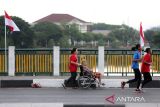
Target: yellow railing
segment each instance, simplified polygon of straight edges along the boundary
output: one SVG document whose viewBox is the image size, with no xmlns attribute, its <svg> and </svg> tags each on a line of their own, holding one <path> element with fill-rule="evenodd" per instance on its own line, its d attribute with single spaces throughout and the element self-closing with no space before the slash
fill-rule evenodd
<svg viewBox="0 0 160 107">
<path fill-rule="evenodd" d="M 132 73 L 133 71 L 131 68 L 132 61 L 132 57 L 134 56 L 130 55 L 106 55 L 105 58 L 105 72 L 114 73 L 123 73 L 121 72 L 126 73 Z M 152 62 L 153 62 L 151 66 L 151 72 L 158 73 L 160 70 L 160 55 L 152 55 Z"/>
<path fill-rule="evenodd" d="M 17 50 L 15 54 L 15 72 L 18 73 L 53 73 L 53 51 L 51 50 L 45 50 L 47 51 L 41 50 L 40 51 L 34 50 Z M 129 50 L 120 50 L 116 51 L 110 50 L 105 50 L 105 68 L 104 72 L 107 73 L 133 73 L 133 71 L 131 68 L 133 54 L 134 53 Z M 98 50 L 79 50 L 78 58 L 78 62 L 81 63 L 84 58 L 86 60 L 88 65 L 94 72 L 98 70 L 97 68 L 98 64 L 98 54 L 97 56 Z M 72 50 L 67 49 L 65 50 L 61 50 L 60 59 L 60 72 L 69 72 L 69 63 L 70 51 Z M 154 51 L 158 53 L 156 53 L 152 54 L 152 59 L 151 72 L 154 73 L 159 73 L 160 69 L 160 56 L 159 51 Z M 5 57 L 4 53 L 0 53 L 0 73 L 5 73 Z"/>
<path fill-rule="evenodd" d="M 24 73 L 31 72 L 43 72 L 41 73 L 49 72 L 53 72 L 53 55 L 51 54 L 16 54 L 16 62 L 15 60 L 16 64 L 15 62 L 16 68 L 16 73 L 21 72 L 26 72 Z"/>
<path fill-rule="evenodd" d="M 5 55 L 4 54 L 0 54 L 0 73 L 4 73 L 5 71 Z"/>
<path fill-rule="evenodd" d="M 113 73 L 117 73 L 128 72 L 126 73 L 132 72 L 131 65 L 132 55 L 105 55 L 105 72 Z"/>
<path fill-rule="evenodd" d="M 52 55 L 36 55 L 18 54 L 20 55 L 16 55 L 16 72 L 52 72 L 53 70 L 53 64 Z M 130 55 L 105 55 L 105 71 L 103 72 L 116 73 L 123 73 L 121 72 L 127 73 L 131 73 L 133 72 L 131 68 L 132 58 L 134 56 Z M 98 70 L 97 69 L 97 55 L 79 55 L 79 64 L 84 58 L 86 60 L 89 67 L 94 71 Z M 70 55 L 66 54 L 62 54 L 64 55 L 60 55 L 60 71 L 63 72 L 69 72 L 69 59 Z M 153 64 L 152 65 L 151 70 L 152 72 L 156 72 L 159 70 L 160 60 L 160 55 L 152 55 Z M 0 70 L 1 72 L 4 71 L 4 55 L 0 55 Z"/>
<path fill-rule="evenodd" d="M 160 55 L 152 55 L 152 62 L 151 71 L 155 73 L 158 73 L 160 70 Z"/>
<path fill-rule="evenodd" d="M 69 55 L 65 54 L 67 55 L 60 55 L 60 71 L 63 72 L 68 72 L 69 70 Z"/>
</svg>

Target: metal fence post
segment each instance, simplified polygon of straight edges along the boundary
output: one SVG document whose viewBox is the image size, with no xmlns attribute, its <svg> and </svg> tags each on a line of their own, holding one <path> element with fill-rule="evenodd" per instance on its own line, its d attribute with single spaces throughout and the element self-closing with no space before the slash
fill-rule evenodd
<svg viewBox="0 0 160 107">
<path fill-rule="evenodd" d="M 98 70 L 103 76 L 104 74 L 104 46 L 99 46 L 98 49 Z"/>
<path fill-rule="evenodd" d="M 8 55 L 8 75 L 11 76 L 15 76 L 15 46 L 9 46 Z"/>
<path fill-rule="evenodd" d="M 60 74 L 60 50 L 59 46 L 54 46 L 53 49 L 53 69 L 54 67 L 53 74 L 55 76 L 59 76 Z"/>
</svg>

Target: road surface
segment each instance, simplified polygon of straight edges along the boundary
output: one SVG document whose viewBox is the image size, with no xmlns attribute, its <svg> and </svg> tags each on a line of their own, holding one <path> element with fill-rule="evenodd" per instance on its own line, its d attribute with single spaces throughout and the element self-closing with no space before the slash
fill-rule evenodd
<svg viewBox="0 0 160 107">
<path fill-rule="evenodd" d="M 145 89 L 146 92 L 142 93 L 135 93 L 134 90 L 135 89 L 127 88 L 123 90 L 119 88 L 107 88 L 87 89 L 88 90 L 80 89 L 75 89 L 67 88 L 69 89 L 57 88 L 0 88 L 0 103 L 55 103 L 74 104 L 110 104 L 110 102 L 106 101 L 106 97 L 107 98 L 110 96 L 114 95 L 114 103 L 118 104 L 129 103 L 159 103 L 160 101 L 160 89 Z"/>
</svg>

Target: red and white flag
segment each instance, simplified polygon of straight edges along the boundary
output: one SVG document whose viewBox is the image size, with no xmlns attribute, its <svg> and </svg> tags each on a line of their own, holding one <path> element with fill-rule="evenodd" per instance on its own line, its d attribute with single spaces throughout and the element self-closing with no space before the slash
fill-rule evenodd
<svg viewBox="0 0 160 107">
<path fill-rule="evenodd" d="M 144 34 L 142 26 L 142 23 L 140 23 L 140 32 L 139 30 L 140 38 L 140 43 L 141 47 L 145 47 L 144 46 L 145 41 Z"/>
<path fill-rule="evenodd" d="M 8 26 L 9 28 L 12 32 L 15 31 L 20 31 L 20 30 L 11 18 L 6 12 L 5 10 L 5 17 L 4 15 L 5 21 L 5 26 Z"/>
</svg>

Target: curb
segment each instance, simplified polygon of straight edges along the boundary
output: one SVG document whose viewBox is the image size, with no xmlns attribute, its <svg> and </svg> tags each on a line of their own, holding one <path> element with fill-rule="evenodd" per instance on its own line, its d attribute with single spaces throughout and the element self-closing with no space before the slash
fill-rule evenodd
<svg viewBox="0 0 160 107">
<path fill-rule="evenodd" d="M 18 88 L 27 87 L 31 87 L 32 82 L 33 83 L 37 83 L 40 84 L 41 87 L 62 87 L 62 82 L 63 84 L 65 79 L 34 79 L 32 80 L 1 80 L 1 88 Z M 106 84 L 105 85 L 104 87 L 109 88 L 114 88 L 121 87 L 121 81 L 127 81 L 127 79 L 102 79 L 102 82 Z M 126 87 L 129 87 L 129 85 L 126 85 Z"/>
<path fill-rule="evenodd" d="M 34 79 L 30 80 L 0 80 L 0 87 L 3 88 L 16 88 L 31 87 L 32 82 L 33 83 L 37 83 L 41 85 L 41 87 L 62 87 L 62 85 L 61 85 L 64 81 L 64 79 Z M 126 81 L 129 79 L 102 79 L 102 82 L 105 83 L 105 86 L 103 87 L 108 88 L 120 88 L 121 86 L 121 81 Z M 147 84 L 146 84 L 145 88 L 160 88 L 160 80 L 153 80 L 153 81 Z M 124 87 L 134 88 L 136 87 L 136 83 L 133 83 L 131 84 L 128 85 L 128 84 Z"/>
<path fill-rule="evenodd" d="M 1 80 L 0 84 L 1 83 L 0 87 L 1 85 L 1 88 L 9 88 L 16 87 L 14 88 L 23 87 L 31 87 L 31 85 L 33 82 L 33 80 Z"/>
</svg>

